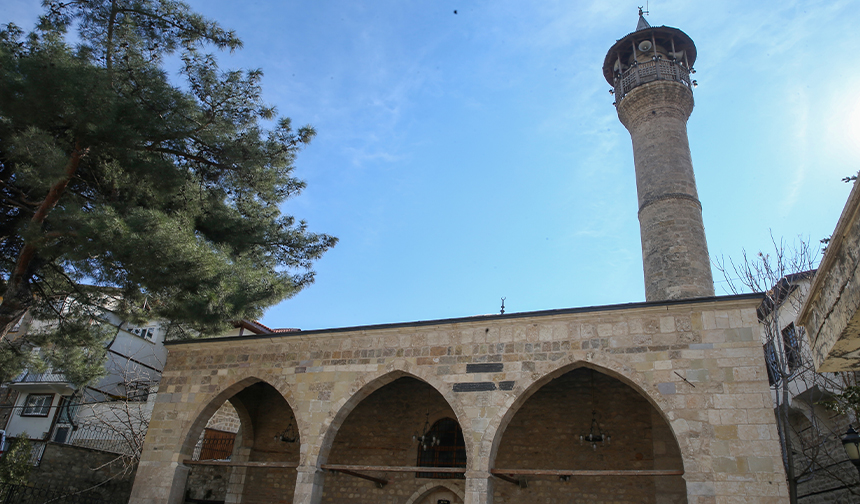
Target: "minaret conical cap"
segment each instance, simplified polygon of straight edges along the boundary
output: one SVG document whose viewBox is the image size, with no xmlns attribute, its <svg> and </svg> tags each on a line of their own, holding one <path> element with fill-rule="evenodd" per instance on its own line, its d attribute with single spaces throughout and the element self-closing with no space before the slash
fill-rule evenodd
<svg viewBox="0 0 860 504">
<path fill-rule="evenodd" d="M 639 17 L 638 23 L 635 31 L 639 31 L 645 29 L 650 28 L 651 26 L 647 21 L 641 13 Z"/>
</svg>

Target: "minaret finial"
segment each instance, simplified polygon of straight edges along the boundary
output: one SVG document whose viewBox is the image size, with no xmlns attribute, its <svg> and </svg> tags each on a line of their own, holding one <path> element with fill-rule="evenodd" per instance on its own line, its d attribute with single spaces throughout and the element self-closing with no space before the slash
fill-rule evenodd
<svg viewBox="0 0 860 504">
<path fill-rule="evenodd" d="M 636 31 L 639 31 L 651 27 L 651 25 L 645 20 L 644 15 L 648 15 L 649 11 L 646 2 L 646 6 L 643 10 L 642 6 L 638 6 L 639 18 L 637 26 Z"/>
</svg>

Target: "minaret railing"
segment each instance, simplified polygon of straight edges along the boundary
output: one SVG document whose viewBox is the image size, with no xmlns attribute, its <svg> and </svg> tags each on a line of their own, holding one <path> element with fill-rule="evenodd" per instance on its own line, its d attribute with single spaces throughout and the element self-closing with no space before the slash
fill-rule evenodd
<svg viewBox="0 0 860 504">
<path fill-rule="evenodd" d="M 640 63 L 636 63 L 620 74 L 616 74 L 615 87 L 616 105 L 629 91 L 642 84 L 658 80 L 666 80 L 678 82 L 692 89 L 689 69 L 678 62 L 660 59 Z"/>
</svg>

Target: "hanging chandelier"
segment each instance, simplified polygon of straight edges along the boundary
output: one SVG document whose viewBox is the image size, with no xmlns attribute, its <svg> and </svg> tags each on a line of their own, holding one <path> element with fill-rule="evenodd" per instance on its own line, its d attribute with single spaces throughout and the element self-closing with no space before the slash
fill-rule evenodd
<svg viewBox="0 0 860 504">
<path fill-rule="evenodd" d="M 279 441 L 287 443 L 294 443 L 298 440 L 299 436 L 298 431 L 294 418 L 291 418 L 289 424 L 283 431 L 279 433 L 274 436 L 275 441 Z"/>
<path fill-rule="evenodd" d="M 439 437 L 429 432 L 430 428 L 429 421 L 429 409 L 426 414 L 425 423 L 422 430 L 423 434 L 419 434 L 417 430 L 412 437 L 413 441 L 417 441 L 424 451 L 430 447 L 439 445 L 441 441 Z"/>
<path fill-rule="evenodd" d="M 592 449 L 596 451 L 598 444 L 605 446 L 609 445 L 611 441 L 611 436 L 603 432 L 601 428 L 596 407 L 596 402 L 594 380 L 594 369 L 590 370 L 591 384 L 591 403 L 592 415 L 590 429 L 587 434 L 580 435 L 580 445 L 591 444 Z"/>
</svg>

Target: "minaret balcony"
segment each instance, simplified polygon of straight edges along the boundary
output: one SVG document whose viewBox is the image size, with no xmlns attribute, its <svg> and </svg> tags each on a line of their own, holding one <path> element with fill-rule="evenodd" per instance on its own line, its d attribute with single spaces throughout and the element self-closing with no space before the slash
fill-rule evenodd
<svg viewBox="0 0 860 504">
<path fill-rule="evenodd" d="M 692 90 L 696 83 L 690 79 L 690 70 L 682 63 L 658 58 L 647 62 L 635 63 L 621 73 L 616 73 L 614 92 L 616 99 L 615 105 L 617 106 L 627 93 L 639 85 L 658 80 L 665 80 L 678 82 Z"/>
</svg>

